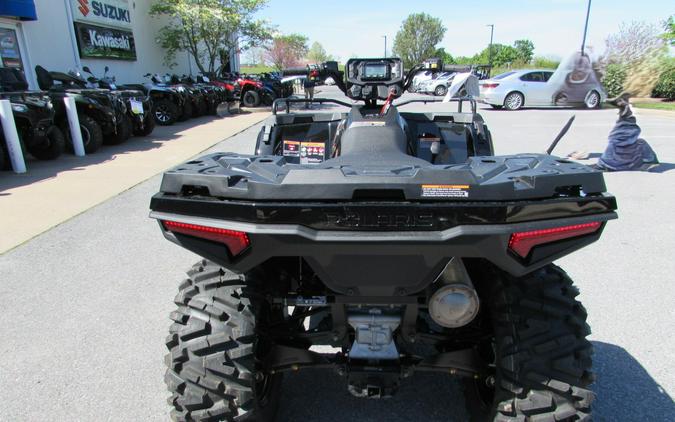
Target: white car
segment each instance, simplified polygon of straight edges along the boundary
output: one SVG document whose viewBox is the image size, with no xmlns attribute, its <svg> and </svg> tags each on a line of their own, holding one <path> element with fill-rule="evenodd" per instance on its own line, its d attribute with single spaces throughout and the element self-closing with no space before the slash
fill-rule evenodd
<svg viewBox="0 0 675 422">
<path fill-rule="evenodd" d="M 480 82 L 480 100 L 490 105 L 494 108 L 505 108 L 509 110 L 515 110 L 526 107 L 584 106 L 588 108 L 599 108 L 606 99 L 607 95 L 589 65 L 585 67 L 578 62 L 585 60 L 577 58 L 576 66 L 569 67 L 569 63 L 563 62 L 556 71 L 540 69 L 513 70 Z"/>
<path fill-rule="evenodd" d="M 456 74 L 455 72 L 442 72 L 432 79 L 421 82 L 417 91 L 421 93 L 427 93 L 432 94 L 438 96 L 443 96 L 448 92 L 448 88 L 451 84 L 453 79 Z"/>
<path fill-rule="evenodd" d="M 432 79 L 436 73 L 431 70 L 422 70 L 417 72 L 413 78 L 413 80 L 409 89 L 409 92 L 418 92 L 421 84 L 427 81 Z"/>
</svg>

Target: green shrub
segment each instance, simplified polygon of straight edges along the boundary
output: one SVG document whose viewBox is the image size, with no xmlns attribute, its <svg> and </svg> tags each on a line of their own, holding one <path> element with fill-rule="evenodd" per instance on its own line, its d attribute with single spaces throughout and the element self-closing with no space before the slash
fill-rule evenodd
<svg viewBox="0 0 675 422">
<path fill-rule="evenodd" d="M 602 83 L 609 97 L 614 97 L 618 95 L 623 91 L 623 87 L 626 80 L 627 70 L 625 66 L 623 65 L 613 63 L 608 65 L 607 65 L 604 76 L 602 79 Z"/>
<path fill-rule="evenodd" d="M 661 73 L 660 77 L 652 92 L 652 97 L 663 98 L 669 100 L 675 100 L 675 64 L 671 63 L 669 67 Z"/>
<path fill-rule="evenodd" d="M 560 63 L 559 61 L 540 56 L 538 56 L 534 58 L 532 63 L 534 67 L 535 68 L 552 69 L 556 69 Z"/>
</svg>

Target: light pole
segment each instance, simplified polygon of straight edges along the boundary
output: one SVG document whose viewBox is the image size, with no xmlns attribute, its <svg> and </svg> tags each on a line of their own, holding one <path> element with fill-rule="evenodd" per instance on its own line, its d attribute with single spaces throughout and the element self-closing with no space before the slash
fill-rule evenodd
<svg viewBox="0 0 675 422">
<path fill-rule="evenodd" d="M 587 34 L 587 31 L 589 19 L 591 4 L 591 0 L 588 0 L 587 10 L 584 29 L 582 42 L 581 47 L 581 53 L 583 57 L 585 47 L 585 43 Z"/>
<path fill-rule="evenodd" d="M 488 63 L 489 67 L 489 71 L 491 74 L 492 60 L 492 48 L 493 40 L 494 24 L 489 24 L 485 26 L 489 26 L 491 29 L 490 41 L 489 46 L 489 58 Z"/>
<path fill-rule="evenodd" d="M 387 35 L 382 35 L 382 36 L 384 39 L 384 56 L 386 59 L 387 55 Z"/>
</svg>

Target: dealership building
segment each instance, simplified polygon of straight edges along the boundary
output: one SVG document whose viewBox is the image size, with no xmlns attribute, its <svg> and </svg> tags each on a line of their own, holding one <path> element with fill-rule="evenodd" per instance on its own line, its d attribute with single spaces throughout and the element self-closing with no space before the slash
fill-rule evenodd
<svg viewBox="0 0 675 422">
<path fill-rule="evenodd" d="M 54 71 L 67 71 L 87 66 L 97 75 L 102 74 L 105 66 L 110 67 L 110 74 L 115 76 L 120 83 L 143 82 L 146 73 L 160 73 L 193 74 L 198 73 L 198 68 L 187 52 L 177 54 L 175 59 L 176 65 L 170 68 L 164 64 L 164 52 L 157 40 L 160 28 L 167 22 L 148 14 L 152 0 L 0 0 L 0 66 L 19 68 L 23 70 L 31 89 L 38 89 L 34 68 L 37 64 Z M 230 55 L 230 71 L 239 71 L 239 56 L 234 50 Z"/>
</svg>

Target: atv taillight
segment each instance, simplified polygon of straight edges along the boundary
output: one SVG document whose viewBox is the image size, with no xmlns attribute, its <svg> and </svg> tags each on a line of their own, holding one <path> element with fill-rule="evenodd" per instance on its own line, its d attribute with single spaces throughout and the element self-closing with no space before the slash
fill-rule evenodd
<svg viewBox="0 0 675 422">
<path fill-rule="evenodd" d="M 601 227 L 601 222 L 593 222 L 574 225 L 522 232 L 512 233 L 507 247 L 515 253 L 523 258 L 527 257 L 534 246 L 579 236 L 596 232 Z"/>
<path fill-rule="evenodd" d="M 487 84 L 482 84 L 482 87 L 486 89 L 492 89 L 497 87 L 500 85 L 497 83 L 485 83 Z"/>
<path fill-rule="evenodd" d="M 246 233 L 232 230 L 211 227 L 199 225 L 183 223 L 171 221 L 162 221 L 164 228 L 169 231 L 196 237 L 225 244 L 233 257 L 238 255 L 250 245 L 249 239 Z"/>
</svg>

